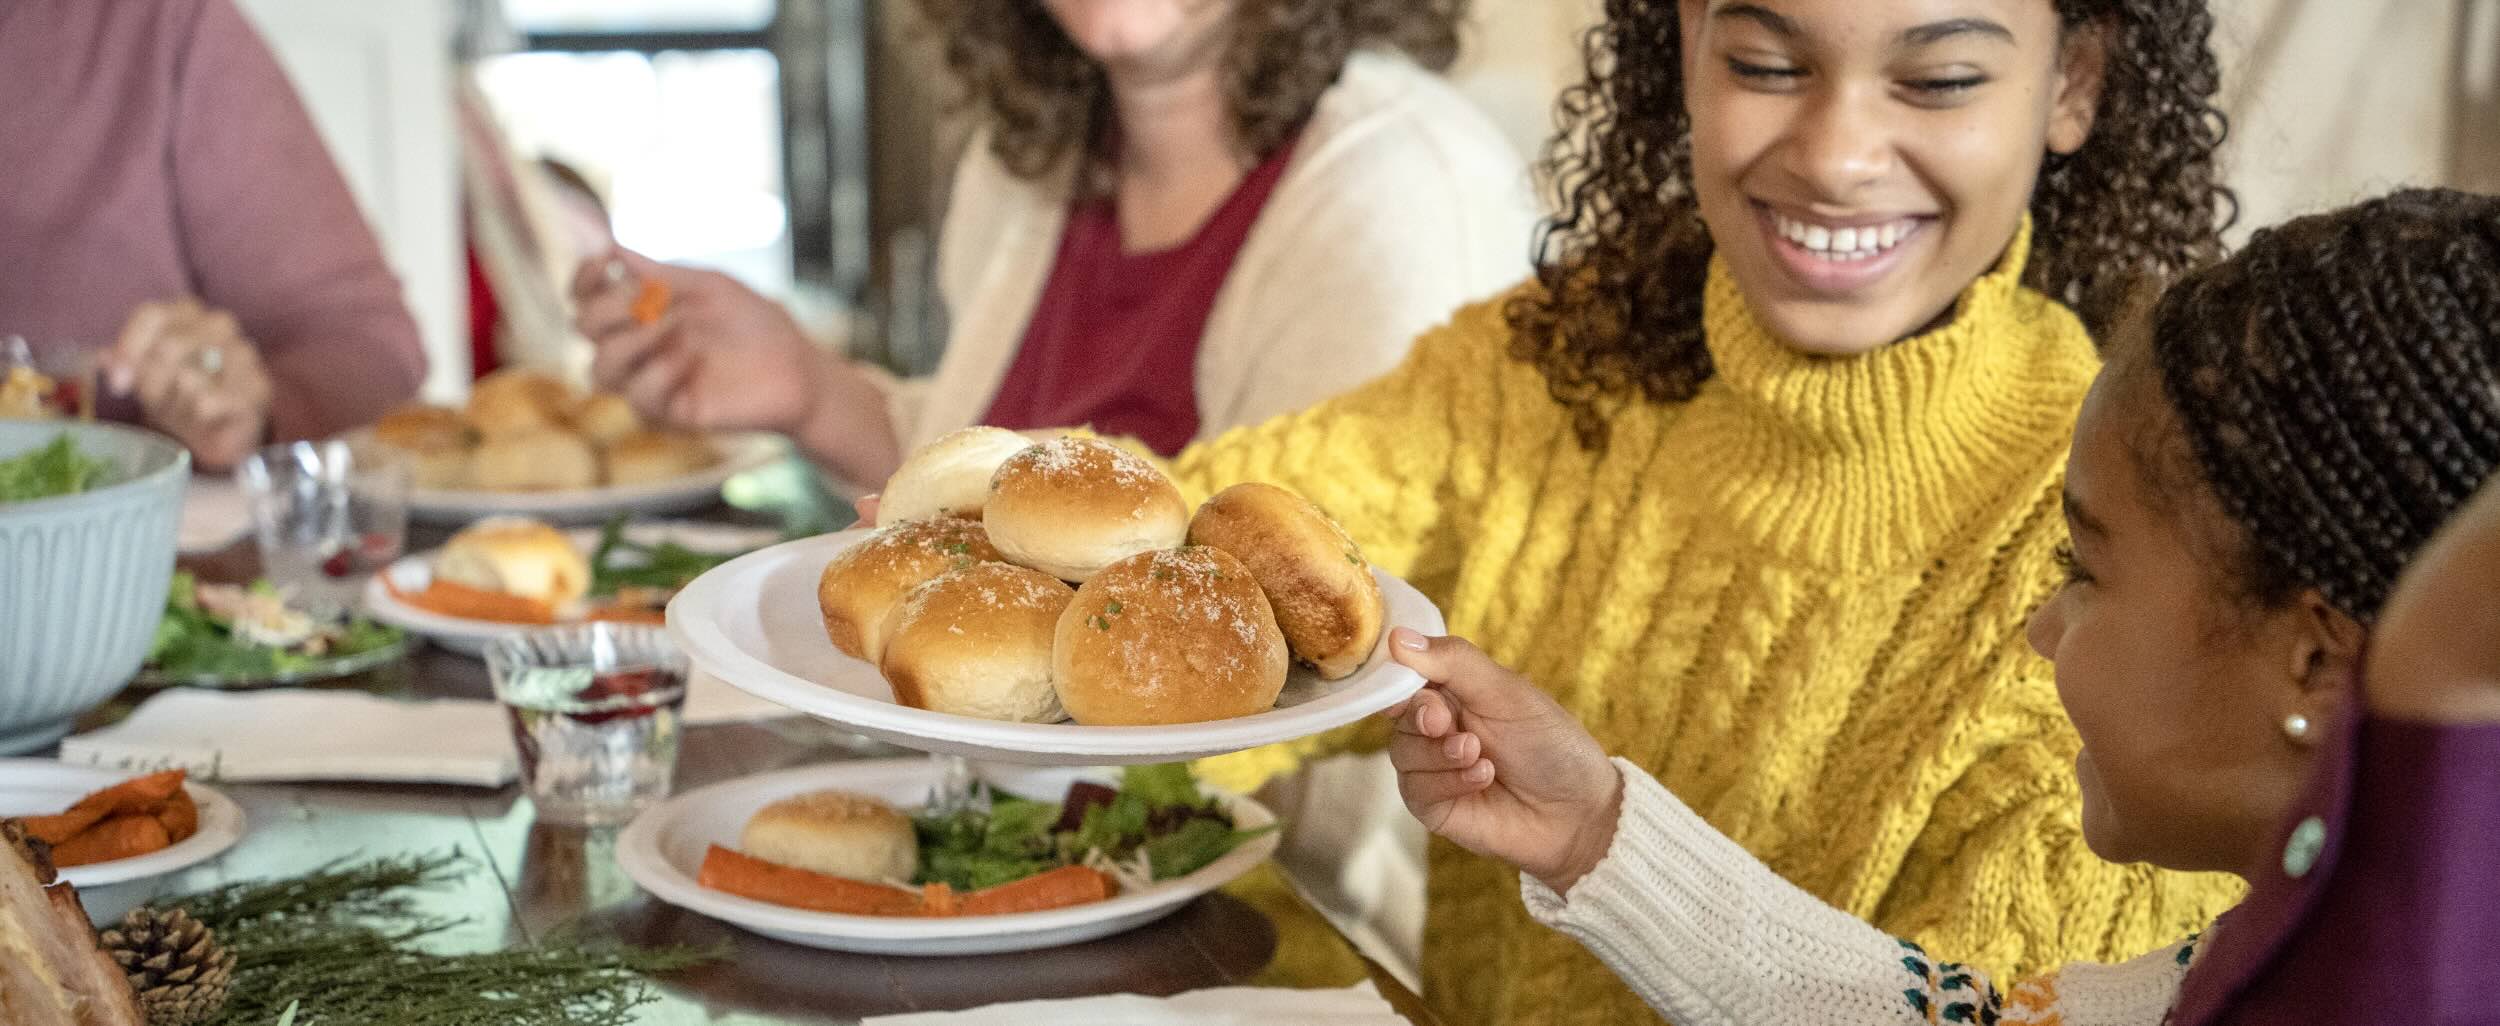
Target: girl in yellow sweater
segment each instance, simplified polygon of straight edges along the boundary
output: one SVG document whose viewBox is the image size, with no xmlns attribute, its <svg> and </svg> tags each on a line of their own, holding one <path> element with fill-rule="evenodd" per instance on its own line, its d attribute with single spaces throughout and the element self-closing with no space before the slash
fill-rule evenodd
<svg viewBox="0 0 2500 1026">
<path fill-rule="evenodd" d="M 2220 138 L 2207 11 L 2190 0 L 1612 0 L 1545 166 L 1566 202 L 1542 241 L 1538 280 L 1458 313 L 1386 377 L 1317 407 L 1185 450 L 1174 471 L 1194 491 L 1257 479 L 1294 487 L 1330 510 L 1378 563 L 1422 587 L 1460 632 L 1546 687 L 1608 747 L 1665 783 L 1711 823 L 1807 891 L 1890 931 L 2014 972 L 2146 950 L 2207 920 L 2236 896 L 2236 883 L 2104 864 L 2083 845 L 2069 766 L 2077 749 L 2042 662 L 2019 641 L 2023 615 L 2057 585 L 2059 462 L 2096 359 L 2088 330 L 2111 322 L 2131 284 L 2212 258 L 2223 204 L 2210 157 Z M 1430 853 L 1424 996 L 1455 1023 L 1630 1023 L 1655 1016 L 1597 960 L 1525 916 L 1508 868 L 1436 840 Z M 1211 779 L 1247 789 L 1315 754 L 1383 743 L 1379 724 L 1208 762 Z"/>
<path fill-rule="evenodd" d="M 2239 893 L 2236 882 L 2104 864 L 2082 844 L 2070 766 L 2077 748 L 2042 663 L 2019 639 L 2023 615 L 2058 583 L 2060 457 L 2096 360 L 2088 329 L 2111 322 L 2133 283 L 2216 256 L 2214 69 L 2204 5 L 2186 0 L 1617 0 L 1588 44 L 1589 80 L 1564 98 L 1568 123 L 1546 159 L 1566 205 L 1543 239 L 1540 277 L 1503 299 L 1461 310 L 1389 376 L 1319 407 L 1185 451 L 1175 471 L 1193 490 L 1264 479 L 1297 488 L 1326 506 L 1383 566 L 1423 587 L 1459 632 L 1546 687 L 1609 748 L 1661 780 L 1712 824 L 1812 894 L 1897 933 L 2011 973 L 2144 951 L 2207 921 Z M 1507 868 L 1436 840 L 1429 859 L 1424 995 L 1455 1022 L 1618 1023 L 1652 1020 L 1650 1009 L 1577 945 L 1528 921 Z M 1251 787 L 1317 753 L 1382 743 L 1374 725 L 1207 763 L 1217 781 Z"/>
</svg>

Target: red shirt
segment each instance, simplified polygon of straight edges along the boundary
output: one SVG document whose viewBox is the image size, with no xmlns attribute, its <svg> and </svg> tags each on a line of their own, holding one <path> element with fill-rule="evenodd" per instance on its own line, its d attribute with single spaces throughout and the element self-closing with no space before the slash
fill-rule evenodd
<svg viewBox="0 0 2500 1026">
<path fill-rule="evenodd" d="M 1294 145 L 1289 141 L 1248 172 L 1231 194 L 1189 240 L 1172 249 L 1143 253 L 1125 253 L 1115 199 L 1079 200 L 1071 208 L 1051 272 L 1017 353 L 982 423 L 1012 429 L 1088 426 L 1107 435 L 1136 437 L 1164 456 L 1176 453 L 1199 432 L 1194 375 L 1201 336 L 1214 303 L 1241 246 L 1290 160 Z"/>
</svg>

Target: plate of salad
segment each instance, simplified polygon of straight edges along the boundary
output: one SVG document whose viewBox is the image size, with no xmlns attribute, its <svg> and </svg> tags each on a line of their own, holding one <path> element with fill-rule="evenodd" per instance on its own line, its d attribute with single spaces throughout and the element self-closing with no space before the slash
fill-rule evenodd
<svg viewBox="0 0 2500 1026">
<path fill-rule="evenodd" d="M 782 539 L 779 531 L 686 521 L 631 522 L 620 516 L 597 530 L 569 530 L 563 534 L 585 558 L 592 578 L 586 600 L 570 608 L 555 608 L 455 586 L 437 586 L 432 570 L 439 551 L 410 555 L 385 568 L 368 582 L 362 599 L 373 618 L 427 638 L 452 651 L 476 656 L 497 637 L 558 623 L 604 620 L 660 624 L 668 601 L 690 581 L 723 562 Z"/>
<path fill-rule="evenodd" d="M 188 571 L 177 571 L 170 584 L 165 614 L 136 682 L 148 686 L 190 685 L 217 688 L 279 686 L 346 676 L 379 667 L 399 658 L 406 651 L 407 637 L 402 630 L 355 615 L 343 621 L 322 620 L 290 605 L 284 593 L 264 580 L 248 585 L 202 583 Z"/>
<path fill-rule="evenodd" d="M 1030 950 L 1082 942 L 1142 926 L 1247 873 L 1269 857 L 1278 845 L 1275 816 L 1250 798 L 1203 786 L 1180 764 L 1129 767 L 1107 779 L 1079 778 L 1060 789 L 1067 776 L 1014 769 L 975 786 L 972 798 L 933 805 L 947 773 L 943 760 L 907 758 L 840 762 L 737 779 L 679 795 L 641 814 L 619 837 L 616 854 L 625 873 L 660 900 L 791 943 L 843 951 L 905 955 L 967 955 Z M 852 880 L 764 862 L 737 851 L 747 821 L 765 806 L 786 798 L 830 789 L 878 799 L 910 814 L 919 844 L 912 880 Z"/>
</svg>

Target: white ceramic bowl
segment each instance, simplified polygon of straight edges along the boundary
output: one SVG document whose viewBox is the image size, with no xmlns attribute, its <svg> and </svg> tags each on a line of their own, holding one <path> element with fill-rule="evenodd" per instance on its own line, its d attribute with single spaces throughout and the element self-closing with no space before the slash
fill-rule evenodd
<svg viewBox="0 0 2500 1026">
<path fill-rule="evenodd" d="M 1389 657 L 1385 632 L 1360 670 L 1345 679 L 1326 682 L 1299 665 L 1292 670 L 1274 709 L 1230 719 L 1163 726 L 1090 726 L 1073 723 L 1011 723 L 919 709 L 898 704 L 878 668 L 835 650 L 825 633 L 816 592 L 824 567 L 835 555 L 868 536 L 866 531 L 848 531 L 780 544 L 739 558 L 702 575 L 671 602 L 667 615 L 669 630 L 697 666 L 750 694 L 888 742 L 929 752 L 1026 765 L 1109 765 L 1187 761 L 1310 736 L 1372 715 L 1419 690 L 1423 678 Z M 1444 631 L 1443 615 L 1431 602 L 1404 581 L 1375 569 L 1386 603 L 1386 623 L 1433 635 Z"/>
<path fill-rule="evenodd" d="M 0 755 L 44 748 L 66 733 L 75 718 L 116 693 L 133 677 L 147 654 L 162 615 L 176 555 L 181 504 L 190 464 L 188 451 L 168 438 L 133 428 L 101 423 L 0 421 L 0 458 L 11 458 L 46 445 L 66 431 L 84 455 L 108 463 L 107 484 L 79 494 L 0 505 Z"/>
</svg>

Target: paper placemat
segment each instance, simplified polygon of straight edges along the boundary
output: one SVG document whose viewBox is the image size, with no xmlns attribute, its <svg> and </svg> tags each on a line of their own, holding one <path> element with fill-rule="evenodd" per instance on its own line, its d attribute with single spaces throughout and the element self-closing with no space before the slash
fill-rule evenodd
<svg viewBox="0 0 2500 1026">
<path fill-rule="evenodd" d="M 203 779 L 235 781 L 340 781 L 421 782 L 498 787 L 517 779 L 518 766 L 504 712 L 493 702 L 468 700 L 396 701 L 358 692 L 294 689 L 230 692 L 180 688 L 158 693 L 121 723 L 61 742 L 62 762 L 125 769 L 185 768 Z"/>
</svg>

